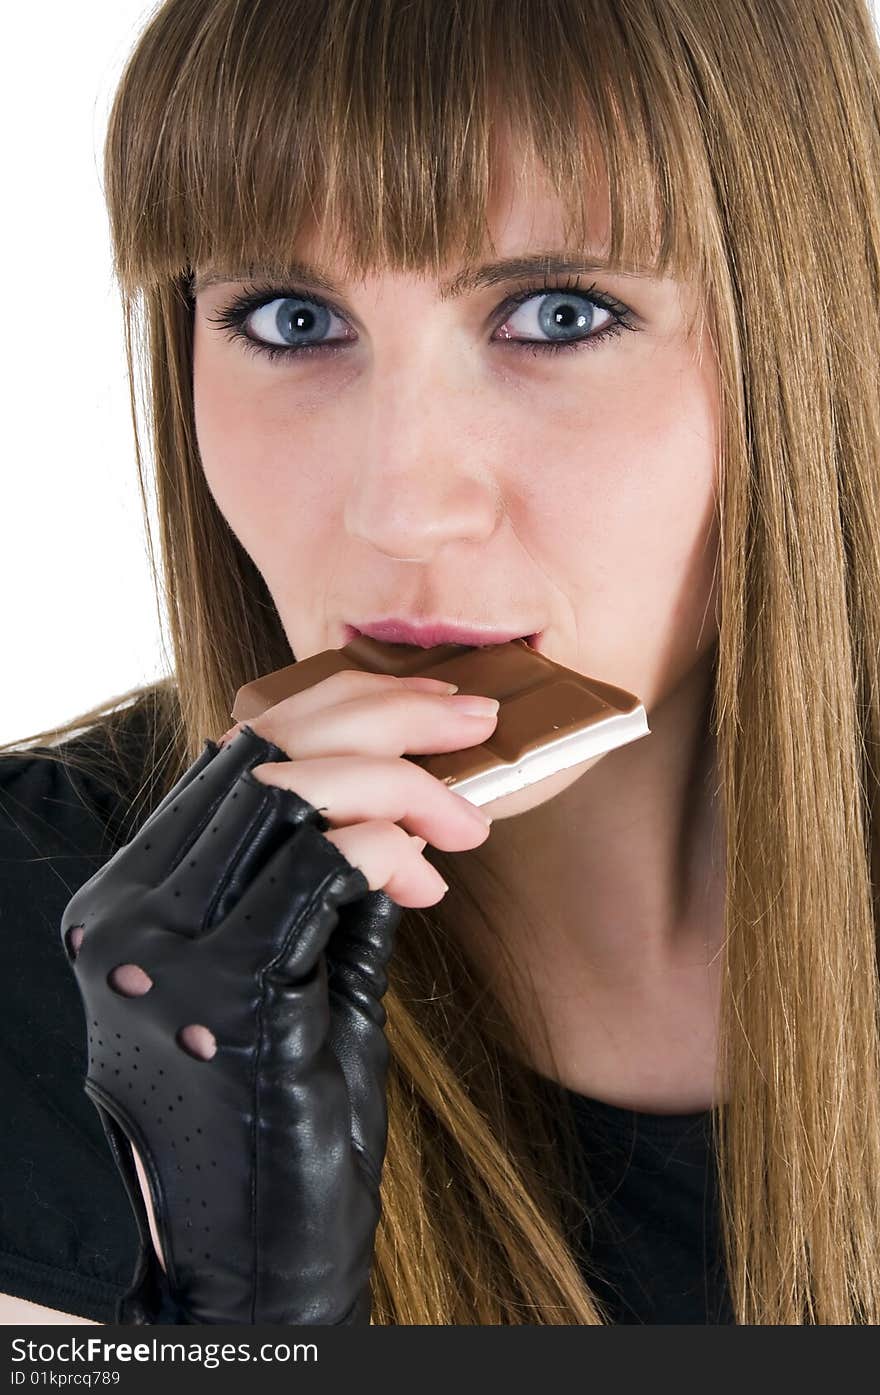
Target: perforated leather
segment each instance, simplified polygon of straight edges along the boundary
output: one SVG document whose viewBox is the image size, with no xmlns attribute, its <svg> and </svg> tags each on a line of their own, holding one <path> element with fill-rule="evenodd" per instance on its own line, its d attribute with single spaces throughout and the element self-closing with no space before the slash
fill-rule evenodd
<svg viewBox="0 0 880 1395">
<path fill-rule="evenodd" d="M 83 1000 L 88 1047 L 86 1091 L 99 1113 L 142 1235 L 138 1266 L 116 1318 L 121 1322 L 358 1324 L 370 1321 L 370 1274 L 387 1135 L 385 1010 L 386 970 L 402 909 L 383 892 L 370 892 L 366 879 L 323 834 L 330 825 L 306 799 L 255 779 L 252 766 L 290 758 L 246 725 L 222 750 L 212 741 L 132 839 L 73 895 L 64 912 L 60 934 Z M 144 1160 L 167 1271 L 166 1280 L 154 1252 L 128 1141 Z M 151 980 L 147 991 L 131 994 L 113 986 L 114 970 L 133 963 Z M 186 1048 L 179 1033 L 189 1026 L 206 1027 L 217 1042 L 210 1060 Z"/>
</svg>

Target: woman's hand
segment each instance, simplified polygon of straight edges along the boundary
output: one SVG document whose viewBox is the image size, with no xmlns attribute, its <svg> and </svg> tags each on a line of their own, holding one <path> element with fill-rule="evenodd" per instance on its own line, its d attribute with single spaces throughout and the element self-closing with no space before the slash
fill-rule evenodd
<svg viewBox="0 0 880 1395">
<path fill-rule="evenodd" d="M 293 760 L 254 767 L 255 778 L 295 792 L 321 810 L 333 830 L 325 835 L 366 875 L 371 890 L 382 889 L 403 907 L 422 907 L 436 903 L 447 890 L 445 883 L 422 855 L 419 839 L 447 852 L 472 848 L 484 843 L 490 822 L 474 805 L 401 755 L 455 751 L 484 741 L 497 723 L 497 700 L 444 693 L 450 685 L 426 677 L 402 678 L 347 669 L 275 705 L 247 726 L 285 750 L 296 752 Z M 467 711 L 481 706 L 482 716 Z"/>
<path fill-rule="evenodd" d="M 401 754 L 453 750 L 484 741 L 496 719 L 464 719 L 433 681 L 345 671 L 271 708 L 221 749 L 212 741 L 137 833 L 69 902 L 61 934 L 83 996 L 90 1042 L 86 1090 L 98 1110 L 139 1222 L 142 1258 L 118 1320 L 155 1321 L 159 1297 L 170 1294 L 172 1320 L 187 1322 L 368 1323 L 371 1264 L 387 1133 L 385 1090 L 388 1053 L 381 1000 L 400 905 L 432 905 L 444 890 L 411 835 L 448 850 L 476 847 L 488 828 L 460 797 Z M 141 1157 L 168 1279 L 157 1264 L 131 1149 Z"/>
</svg>

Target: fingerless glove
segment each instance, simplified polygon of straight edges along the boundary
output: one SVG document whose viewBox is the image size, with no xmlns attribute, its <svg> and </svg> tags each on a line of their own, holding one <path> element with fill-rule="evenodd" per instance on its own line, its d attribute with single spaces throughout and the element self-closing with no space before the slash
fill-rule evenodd
<svg viewBox="0 0 880 1395">
<path fill-rule="evenodd" d="M 385 1010 L 386 970 L 402 909 L 383 892 L 371 892 L 364 875 L 322 834 L 331 826 L 314 807 L 295 793 L 262 783 L 250 773 L 254 765 L 290 758 L 246 725 L 225 748 L 211 741 L 137 833 L 69 900 L 60 934 L 82 997 L 88 1046 L 85 1090 L 97 1110 L 137 1219 L 141 1247 L 135 1274 L 117 1309 L 118 1323 L 369 1324 L 371 1313 L 370 1277 L 387 1135 Z M 143 1158 L 166 1267 L 158 1265 L 129 1142 Z M 136 964 L 150 980 L 147 991 L 134 995 L 114 985 L 114 969 Z M 207 1027 L 217 1043 L 210 1060 L 193 1053 L 186 1027 Z"/>
</svg>

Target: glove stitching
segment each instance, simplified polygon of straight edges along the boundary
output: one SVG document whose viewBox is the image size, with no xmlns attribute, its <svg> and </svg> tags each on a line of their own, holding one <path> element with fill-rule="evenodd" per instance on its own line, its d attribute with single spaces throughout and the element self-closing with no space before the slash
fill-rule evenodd
<svg viewBox="0 0 880 1395">
<path fill-rule="evenodd" d="M 257 1277 L 260 1271 L 260 1242 L 261 1232 L 257 1222 L 257 1201 L 259 1189 L 259 1154 L 257 1146 L 257 1122 L 259 1110 L 258 1090 L 260 1077 L 260 1066 L 265 1044 L 263 1032 L 263 1019 L 265 1000 L 266 978 L 288 951 L 291 940 L 313 913 L 322 900 L 327 888 L 339 876 L 339 868 L 334 868 L 327 875 L 313 893 L 306 906 L 290 928 L 284 940 L 282 948 L 272 961 L 260 971 L 260 992 L 257 1010 L 257 1049 L 254 1054 L 254 1062 L 252 1074 L 252 1150 L 253 1166 L 251 1172 L 251 1232 L 255 1237 L 251 1291 L 252 1297 L 250 1316 L 251 1325 L 256 1323 L 257 1289 Z"/>
<path fill-rule="evenodd" d="M 363 1148 L 356 1140 L 352 1139 L 351 1144 L 356 1160 L 365 1176 L 366 1180 L 379 1192 L 381 1184 L 381 1178 L 375 1169 L 372 1160 Z"/>
<path fill-rule="evenodd" d="M 193 831 L 191 838 L 180 847 L 176 859 L 169 864 L 166 874 L 169 878 L 173 874 L 189 854 L 195 842 L 201 837 L 212 818 L 216 816 L 217 811 L 229 793 L 229 789 L 219 791 L 214 801 L 209 807 L 202 823 L 197 825 Z"/>
<path fill-rule="evenodd" d="M 321 898 L 325 895 L 328 888 L 339 876 L 341 868 L 337 867 L 330 870 L 315 891 L 306 906 L 289 929 L 280 949 L 273 959 L 263 969 L 261 976 L 273 970 L 289 951 L 291 940 L 301 927 L 304 920 L 311 916 Z M 345 872 L 356 872 L 368 887 L 367 879 L 362 872 L 346 863 Z M 338 918 L 339 910 L 338 906 L 327 908 L 335 911 Z M 328 958 L 326 948 L 322 953 L 327 963 Z"/>
<path fill-rule="evenodd" d="M 251 1155 L 253 1162 L 251 1173 L 250 1217 L 251 1233 L 255 1238 L 252 1255 L 251 1301 L 249 1319 L 252 1326 L 256 1321 L 258 1275 L 260 1271 L 260 1234 L 257 1224 L 257 1200 L 259 1188 L 259 1153 L 257 1143 L 257 1124 L 259 1109 L 258 1091 L 260 1075 L 260 1065 L 264 1047 L 263 1024 L 265 992 L 265 969 L 260 972 L 260 992 L 257 1005 L 257 1043 L 253 1058 L 250 1089 L 252 1105 L 251 1112 Z M 254 819 L 262 818 L 271 795 L 271 787 L 265 787 Z M 252 776 L 251 781 L 255 784 L 263 784 Z M 216 904 L 216 897 L 211 908 Z"/>
<path fill-rule="evenodd" d="M 252 837 L 254 830 L 263 819 L 270 793 L 267 788 L 266 794 L 262 799 L 247 827 L 242 833 L 237 845 L 229 857 L 225 873 L 217 882 L 213 895 L 207 905 L 200 928 L 203 933 L 212 924 L 216 907 L 226 893 L 230 882 L 238 870 L 242 855 L 243 848 Z"/>
<path fill-rule="evenodd" d="M 251 1171 L 251 1232 L 256 1238 L 253 1246 L 250 1321 L 252 1325 L 256 1323 L 257 1287 L 261 1256 L 260 1248 L 261 1234 L 258 1222 L 259 1167 L 260 1163 L 257 1141 L 257 1122 L 260 1104 L 259 1095 L 260 1068 L 265 1042 L 263 1031 L 264 1010 L 267 973 L 275 967 L 287 949 L 291 938 L 302 923 L 304 918 L 312 913 L 315 904 L 336 872 L 326 878 L 308 903 L 305 912 L 298 917 L 285 938 L 283 948 L 260 973 L 260 992 L 257 1008 L 257 1048 L 255 1052 L 252 1073 L 252 1099 L 253 1103 L 251 1132 L 252 1136 L 251 1153 L 253 1164 Z"/>
</svg>

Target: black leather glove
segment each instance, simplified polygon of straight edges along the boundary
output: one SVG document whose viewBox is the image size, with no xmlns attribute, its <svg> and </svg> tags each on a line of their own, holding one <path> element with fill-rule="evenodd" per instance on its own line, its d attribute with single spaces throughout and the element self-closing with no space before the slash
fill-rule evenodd
<svg viewBox="0 0 880 1395">
<path fill-rule="evenodd" d="M 322 834 L 331 825 L 299 795 L 259 782 L 249 771 L 262 762 L 289 760 L 285 752 L 246 727 L 223 749 L 211 742 L 135 835 L 74 895 L 64 911 L 60 934 L 82 994 L 88 1034 L 87 1094 L 97 1108 L 137 1219 L 141 1242 L 138 1269 L 116 1313 L 120 1323 L 369 1324 L 371 1313 L 370 1277 L 387 1135 L 385 973 L 402 908 L 382 891 L 370 892 L 367 880 Z M 167 1273 L 158 1265 L 128 1140 L 134 1143 L 145 1164 Z M 218 1048 L 210 1060 L 200 1059 L 180 1045 L 176 1034 L 190 1023 L 210 1028 Z M 143 996 L 125 996 L 107 978 L 123 963 L 135 963 L 153 980 Z M 84 926 L 79 948 L 69 932 Z"/>
</svg>

